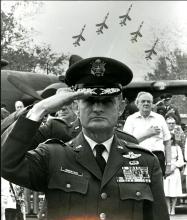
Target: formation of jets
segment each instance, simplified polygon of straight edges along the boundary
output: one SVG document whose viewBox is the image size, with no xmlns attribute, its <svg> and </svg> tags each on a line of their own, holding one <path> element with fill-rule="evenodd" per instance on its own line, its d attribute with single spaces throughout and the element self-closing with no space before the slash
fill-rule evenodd
<svg viewBox="0 0 187 220">
<path fill-rule="evenodd" d="M 105 17 L 102 23 L 95 24 L 98 29 L 97 28 L 96 33 L 99 35 L 104 33 L 103 30 L 109 28 L 106 22 L 109 16 L 109 12 L 108 12 Z M 120 20 L 121 19 L 119 24 L 122 26 L 126 26 L 127 25 L 127 21 L 131 21 L 132 20 L 129 14 L 132 9 L 132 4 L 131 4 L 128 9 L 126 13 L 126 14 L 119 16 Z M 138 42 L 138 38 L 142 38 L 143 35 L 142 34 L 140 31 L 141 30 L 144 23 L 144 21 L 142 21 L 137 31 L 133 32 L 130 33 L 131 37 L 131 39 L 130 39 L 132 43 Z M 76 35 L 71 38 L 76 39 L 76 41 L 72 43 L 75 47 L 80 46 L 80 42 L 81 40 L 83 41 L 87 40 L 83 37 L 83 33 L 85 29 L 86 25 L 84 25 L 79 35 Z M 148 50 L 144 50 L 146 51 L 144 52 L 148 54 L 145 57 L 146 60 L 152 60 L 152 54 L 157 55 L 156 50 L 155 52 L 155 47 L 158 42 L 158 39 L 157 39 L 154 44 L 152 48 Z"/>
<path fill-rule="evenodd" d="M 95 27 L 99 27 L 97 31 L 95 32 L 98 34 L 103 34 L 103 29 L 105 29 L 103 28 L 108 29 L 108 26 L 106 25 L 106 21 L 109 15 L 109 13 L 107 13 L 107 15 L 105 17 L 103 22 L 95 25 L 97 26 Z"/>
<path fill-rule="evenodd" d="M 144 22 L 142 21 L 137 31 L 131 33 L 131 35 L 133 35 L 133 38 L 132 36 L 131 40 L 132 43 L 137 42 L 137 38 L 140 37 L 142 37 L 142 33 L 141 35 L 140 31 L 142 27 Z"/>
<path fill-rule="evenodd" d="M 121 19 L 122 19 L 120 23 L 118 23 L 122 26 L 124 26 L 125 25 L 126 27 L 126 22 L 127 20 L 131 21 L 131 19 L 129 15 L 130 11 L 132 7 L 132 4 L 131 4 L 127 11 L 128 12 L 124 15 L 118 17 Z"/>
<path fill-rule="evenodd" d="M 84 25 L 79 35 L 78 35 L 71 37 L 77 40 L 72 44 L 76 47 L 76 46 L 80 46 L 80 41 L 82 41 L 80 40 L 85 41 L 85 39 L 82 35 L 85 29 L 86 25 Z"/>
<path fill-rule="evenodd" d="M 152 57 L 152 54 L 157 55 L 156 50 L 155 52 L 155 47 L 158 41 L 158 39 L 157 39 L 154 44 L 152 48 L 149 50 L 144 50 L 146 51 L 144 52 L 149 54 L 144 58 L 148 59 L 152 59 L 151 55 Z"/>
</svg>

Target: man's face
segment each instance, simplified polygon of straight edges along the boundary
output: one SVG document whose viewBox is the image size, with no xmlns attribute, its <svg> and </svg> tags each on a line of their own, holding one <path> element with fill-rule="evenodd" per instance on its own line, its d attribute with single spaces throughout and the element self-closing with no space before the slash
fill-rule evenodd
<svg viewBox="0 0 187 220">
<path fill-rule="evenodd" d="M 153 101 L 152 97 L 148 94 L 143 94 L 139 97 L 138 102 L 138 107 L 140 112 L 148 112 L 150 113 L 152 109 L 152 105 Z"/>
<path fill-rule="evenodd" d="M 22 102 L 17 102 L 15 106 L 16 111 L 17 111 L 24 108 L 24 106 Z"/>
<path fill-rule="evenodd" d="M 176 124 L 175 119 L 171 118 L 167 118 L 166 122 L 167 122 L 168 127 L 170 131 L 174 130 Z"/>
<path fill-rule="evenodd" d="M 168 106 L 171 104 L 171 98 L 167 98 L 165 100 L 164 98 L 164 103 L 167 107 Z"/>
<path fill-rule="evenodd" d="M 100 130 L 98 131 L 107 130 L 113 130 L 113 129 L 117 123 L 118 118 L 121 111 L 120 111 L 122 107 L 121 101 L 119 97 L 90 97 L 88 98 L 83 100 L 79 100 L 78 103 L 78 108 L 80 120 L 83 127 L 87 130 L 94 130 L 92 131 Z"/>
<path fill-rule="evenodd" d="M 75 114 L 72 109 L 71 105 L 68 105 L 64 106 L 58 111 L 57 116 L 58 117 L 62 119 L 69 120 L 71 120 L 74 116 Z"/>
</svg>

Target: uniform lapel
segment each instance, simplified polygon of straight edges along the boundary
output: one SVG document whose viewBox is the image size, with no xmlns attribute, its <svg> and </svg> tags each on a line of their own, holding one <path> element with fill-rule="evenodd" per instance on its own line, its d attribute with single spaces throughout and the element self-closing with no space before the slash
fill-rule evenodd
<svg viewBox="0 0 187 220">
<path fill-rule="evenodd" d="M 74 151 L 76 151 L 76 159 L 78 163 L 79 163 L 88 170 L 95 176 L 99 179 L 101 180 L 102 178 L 102 174 L 98 165 L 96 161 L 90 146 L 89 145 L 85 139 L 82 133 L 82 131 L 74 141 Z"/>
<path fill-rule="evenodd" d="M 108 160 L 106 166 L 103 176 L 101 187 L 105 187 L 103 186 L 107 184 L 107 183 L 115 174 L 120 168 L 124 162 L 123 154 L 127 153 L 128 151 L 125 147 L 121 145 L 116 136 L 114 136 L 114 139 L 111 148 Z"/>
</svg>

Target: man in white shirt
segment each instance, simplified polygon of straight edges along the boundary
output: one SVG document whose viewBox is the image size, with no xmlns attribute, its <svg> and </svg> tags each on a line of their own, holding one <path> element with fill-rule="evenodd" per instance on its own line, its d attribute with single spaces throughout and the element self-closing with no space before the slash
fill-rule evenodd
<svg viewBox="0 0 187 220">
<path fill-rule="evenodd" d="M 152 111 L 153 103 L 153 97 L 150 93 L 146 92 L 140 92 L 137 97 L 135 102 L 139 110 L 139 111 L 129 116 L 126 121 L 124 125 L 123 131 L 127 132 L 131 134 L 137 138 L 139 142 L 141 147 L 147 149 L 156 154 L 159 160 L 162 170 L 164 176 L 165 174 L 165 162 L 166 164 L 166 174 L 170 172 L 171 162 L 171 151 L 170 140 L 171 136 L 167 125 L 165 120 L 163 116 L 159 114 Z M 166 157 L 166 162 L 165 160 Z"/>
</svg>

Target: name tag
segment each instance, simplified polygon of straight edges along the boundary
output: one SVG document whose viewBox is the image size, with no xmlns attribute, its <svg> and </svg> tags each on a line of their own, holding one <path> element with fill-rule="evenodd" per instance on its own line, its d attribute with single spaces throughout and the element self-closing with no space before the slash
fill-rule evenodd
<svg viewBox="0 0 187 220">
<path fill-rule="evenodd" d="M 63 172 L 67 173 L 78 176 L 83 176 L 83 174 L 76 171 L 71 170 L 67 169 L 63 169 L 61 166 L 60 171 Z"/>
<path fill-rule="evenodd" d="M 151 182 L 150 177 L 148 171 L 148 167 L 132 166 L 124 166 L 126 167 L 122 167 L 124 177 L 119 177 L 117 178 L 117 182 L 136 182 L 143 183 L 141 182 L 149 183 Z"/>
</svg>

